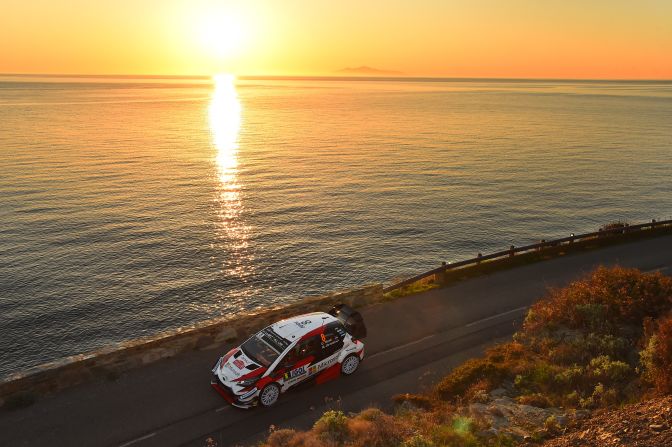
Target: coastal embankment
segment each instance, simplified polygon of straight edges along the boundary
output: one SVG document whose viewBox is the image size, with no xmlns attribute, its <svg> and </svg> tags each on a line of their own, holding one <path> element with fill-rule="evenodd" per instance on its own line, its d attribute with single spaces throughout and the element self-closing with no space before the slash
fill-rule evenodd
<svg viewBox="0 0 672 447">
<path fill-rule="evenodd" d="M 21 373 L 10 376 L 0 384 L 0 407 L 29 404 L 38 395 L 59 391 L 95 378 L 106 378 L 113 380 L 124 372 L 190 351 L 220 348 L 224 343 L 238 340 L 278 320 L 292 315 L 326 309 L 338 303 L 345 303 L 354 307 L 361 307 L 379 301 L 383 298 L 383 285 L 373 284 L 354 289 L 340 291 L 322 296 L 307 298 L 294 303 L 260 312 L 213 319 L 156 336 L 132 340 L 85 354 L 71 356 L 57 361 L 44 364 Z"/>
</svg>

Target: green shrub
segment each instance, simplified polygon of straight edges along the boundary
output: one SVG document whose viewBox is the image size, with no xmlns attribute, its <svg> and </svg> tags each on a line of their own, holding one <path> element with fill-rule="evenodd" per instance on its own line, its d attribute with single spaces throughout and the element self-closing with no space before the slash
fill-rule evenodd
<svg viewBox="0 0 672 447">
<path fill-rule="evenodd" d="M 331 410 L 324 413 L 320 419 L 318 419 L 314 425 L 313 429 L 322 439 L 333 442 L 338 444 L 343 443 L 349 438 L 348 419 L 342 411 L 337 411 Z"/>
<path fill-rule="evenodd" d="M 581 407 L 590 409 L 595 408 L 612 406 L 618 402 L 618 394 L 614 388 L 606 388 L 602 383 L 598 383 L 594 388 L 592 395 L 589 396 L 580 400 Z"/>
<path fill-rule="evenodd" d="M 590 366 L 592 375 L 599 380 L 613 383 L 614 382 L 623 382 L 629 379 L 632 370 L 628 364 L 624 362 L 611 360 L 610 356 L 604 355 L 592 359 L 590 362 Z"/>
<path fill-rule="evenodd" d="M 508 370 L 505 366 L 495 363 L 488 359 L 471 359 L 456 368 L 439 382 L 435 389 L 439 397 L 446 400 L 455 398 L 462 394 L 469 389 L 471 385 L 478 381 L 486 380 L 490 387 L 496 387 L 507 376 Z"/>
<path fill-rule="evenodd" d="M 496 437 L 488 440 L 484 443 L 489 447 L 515 447 L 519 445 L 519 441 L 512 437 L 511 435 L 503 433 L 499 433 Z"/>
<path fill-rule="evenodd" d="M 568 342 L 562 342 L 548 349 L 546 356 L 549 362 L 559 365 L 571 365 L 585 362 L 587 356 L 583 345 L 577 342 L 566 343 Z"/>
<path fill-rule="evenodd" d="M 580 405 L 580 397 L 577 391 L 573 391 L 565 395 L 563 399 L 566 405 L 573 407 Z"/>
<path fill-rule="evenodd" d="M 471 431 L 472 423 L 471 419 L 461 416 L 454 416 L 450 423 L 435 426 L 432 430 L 431 435 L 432 440 L 435 444 L 444 446 L 477 447 L 481 445 L 478 439 Z"/>
<path fill-rule="evenodd" d="M 624 325 L 641 326 L 645 317 L 657 317 L 670 308 L 670 298 L 672 294 L 672 279 L 660 273 L 643 273 L 635 269 L 598 267 L 595 271 L 578 281 L 574 282 L 567 287 L 551 291 L 548 300 L 541 301 L 533 305 L 523 325 L 523 331 L 529 334 L 542 333 L 562 326 L 618 334 L 618 328 Z"/>
<path fill-rule="evenodd" d="M 421 435 L 416 435 L 404 441 L 401 445 L 403 447 L 433 447 L 436 445 L 432 441 L 427 439 Z"/>
<path fill-rule="evenodd" d="M 591 332 L 580 341 L 584 350 L 590 353 L 593 357 L 601 355 L 606 355 L 612 358 L 624 358 L 633 344 L 628 339 L 610 334 L 597 334 Z"/>
<path fill-rule="evenodd" d="M 430 397 L 426 395 L 412 394 L 407 393 L 403 394 L 399 394 L 392 397 L 393 402 L 398 405 L 402 404 L 407 403 L 417 408 L 428 410 L 433 407 L 434 403 Z"/>
<path fill-rule="evenodd" d="M 452 421 L 452 427 L 455 432 L 461 435 L 465 435 L 470 432 L 472 425 L 472 421 L 470 418 L 462 416 L 455 416 Z"/>
<path fill-rule="evenodd" d="M 544 361 L 540 361 L 515 377 L 514 385 L 523 393 L 543 392 L 554 389 L 555 384 L 555 377 L 559 368 Z"/>
<path fill-rule="evenodd" d="M 376 421 L 380 419 L 385 416 L 384 412 L 378 408 L 368 408 L 362 411 L 356 416 L 359 418 L 370 421 Z"/>
<path fill-rule="evenodd" d="M 552 435 L 556 435 L 560 433 L 561 431 L 561 427 L 557 419 L 554 415 L 550 415 L 545 421 L 544 424 L 544 428 L 548 433 Z"/>
<path fill-rule="evenodd" d="M 608 321 L 607 316 L 607 307 L 605 304 L 595 303 L 586 303 L 584 304 L 576 304 L 574 311 L 578 326 L 591 330 L 597 330 L 595 331 L 603 330 Z"/>
<path fill-rule="evenodd" d="M 639 353 L 640 357 L 640 363 L 642 371 L 642 378 L 651 385 L 655 385 L 657 374 L 658 376 L 657 360 L 658 344 L 659 346 L 658 336 L 655 334 L 648 338 L 645 348 Z"/>
<path fill-rule="evenodd" d="M 655 333 L 649 337 L 645 348 L 640 354 L 644 380 L 653 386 L 658 393 L 664 394 L 668 394 L 672 393 L 672 317 L 664 317 L 657 322 L 656 326 Z"/>
<path fill-rule="evenodd" d="M 566 368 L 560 372 L 556 374 L 555 379 L 555 383 L 565 387 L 574 388 L 578 386 L 583 380 L 585 372 L 584 368 L 576 364 Z"/>
<path fill-rule="evenodd" d="M 547 408 L 551 406 L 551 403 L 547 396 L 539 393 L 532 394 L 528 394 L 520 396 L 516 399 L 519 404 L 528 405 L 540 408 Z"/>
</svg>

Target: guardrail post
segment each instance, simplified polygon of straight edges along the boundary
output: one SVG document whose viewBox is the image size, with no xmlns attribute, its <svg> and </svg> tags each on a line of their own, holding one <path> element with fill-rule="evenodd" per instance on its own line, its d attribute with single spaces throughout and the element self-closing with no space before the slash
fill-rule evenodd
<svg viewBox="0 0 672 447">
<path fill-rule="evenodd" d="M 509 256 L 512 257 L 514 256 L 514 252 L 515 246 L 513 245 L 511 245 L 509 250 L 510 250 Z"/>
<path fill-rule="evenodd" d="M 481 252 L 478 252 L 477 255 L 477 264 L 480 264 L 482 256 L 483 256 Z"/>
</svg>

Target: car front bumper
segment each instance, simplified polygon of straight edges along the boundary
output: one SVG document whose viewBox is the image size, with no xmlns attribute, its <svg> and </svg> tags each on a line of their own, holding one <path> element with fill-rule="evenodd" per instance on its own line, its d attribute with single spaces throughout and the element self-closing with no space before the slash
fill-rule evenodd
<svg viewBox="0 0 672 447">
<path fill-rule="evenodd" d="M 233 390 L 222 382 L 216 374 L 211 381 L 211 386 L 228 402 L 232 405 L 239 408 L 248 409 L 257 405 L 256 392 L 257 390 L 255 389 L 241 396 L 234 393 Z"/>
</svg>

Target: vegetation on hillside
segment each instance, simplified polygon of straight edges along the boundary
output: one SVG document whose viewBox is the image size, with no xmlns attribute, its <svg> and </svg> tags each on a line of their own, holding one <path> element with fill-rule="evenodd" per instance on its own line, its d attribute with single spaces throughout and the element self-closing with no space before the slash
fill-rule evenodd
<svg viewBox="0 0 672 447">
<path fill-rule="evenodd" d="M 658 273 L 644 273 L 633 269 L 600 267 L 590 274 L 564 288 L 550 291 L 546 298 L 532 306 L 521 329 L 511 341 L 489 349 L 483 357 L 469 360 L 449 373 L 427 394 L 395 396 L 397 407 L 395 414 L 387 414 L 377 409 L 368 409 L 352 416 L 338 411 L 327 411 L 307 433 L 284 429 L 273 431 L 263 445 L 268 447 L 367 446 L 397 446 L 412 447 L 447 446 L 513 446 L 524 440 L 532 442 L 558 435 L 568 423 L 597 409 L 611 408 L 652 396 L 672 394 L 672 278 Z"/>
</svg>

